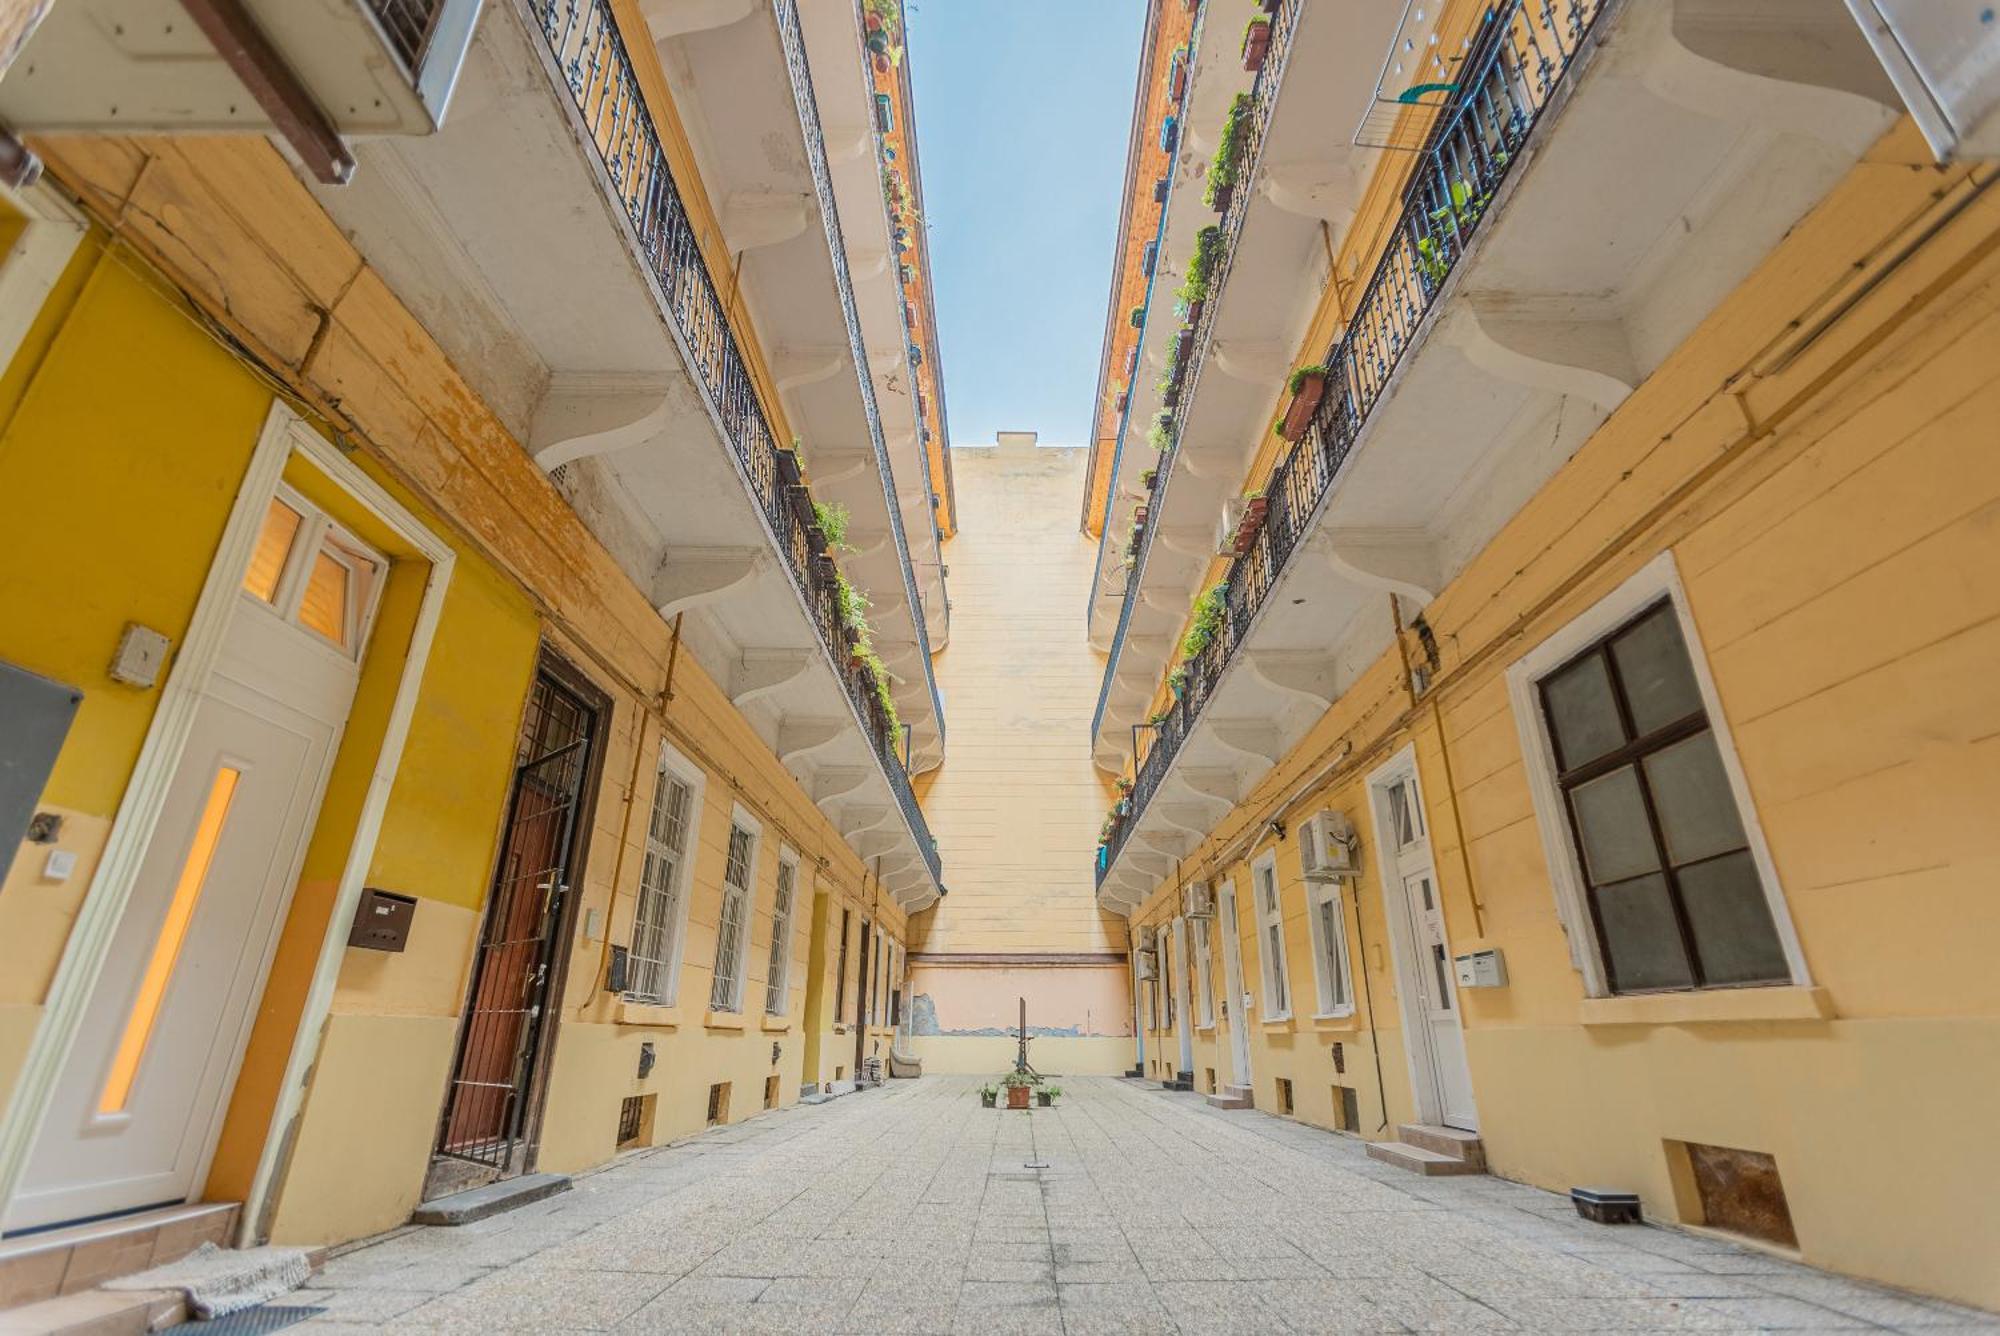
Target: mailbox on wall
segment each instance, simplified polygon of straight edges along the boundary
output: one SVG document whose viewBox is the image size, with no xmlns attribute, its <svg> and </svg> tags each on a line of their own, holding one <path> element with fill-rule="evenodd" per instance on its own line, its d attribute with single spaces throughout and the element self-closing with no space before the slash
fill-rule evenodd
<svg viewBox="0 0 2000 1336">
<path fill-rule="evenodd" d="M 348 939 L 348 946 L 390 952 L 401 952 L 406 949 L 416 903 L 413 897 L 371 887 L 364 889 Z"/>
<path fill-rule="evenodd" d="M 1463 988 L 1504 987 L 1507 983 L 1507 975 L 1503 956 L 1498 949 L 1487 949 L 1456 956 L 1454 961 L 1458 986 Z"/>
</svg>

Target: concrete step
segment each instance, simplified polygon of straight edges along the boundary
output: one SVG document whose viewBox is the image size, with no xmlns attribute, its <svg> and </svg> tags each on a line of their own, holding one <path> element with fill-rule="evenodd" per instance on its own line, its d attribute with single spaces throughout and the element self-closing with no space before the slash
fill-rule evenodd
<svg viewBox="0 0 2000 1336">
<path fill-rule="evenodd" d="M 1225 1109 L 1249 1109 L 1254 1107 L 1254 1102 L 1247 1088 L 1236 1086 L 1224 1086 L 1220 1092 L 1206 1095 L 1206 1101 L 1210 1106 Z"/>
<path fill-rule="evenodd" d="M 1371 1142 L 1366 1146 L 1369 1158 L 1426 1176 L 1470 1175 L 1483 1173 L 1483 1169 L 1456 1157 L 1399 1142 Z"/>
<path fill-rule="evenodd" d="M 1251 1086 L 1238 1084 L 1226 1084 L 1221 1087 L 1220 1092 L 1224 1097 L 1237 1098 L 1254 1104 L 1254 1093 Z"/>
<path fill-rule="evenodd" d="M 1418 1124 L 1404 1124 L 1397 1127 L 1398 1139 L 1404 1143 L 1437 1153 L 1456 1157 L 1483 1170 L 1485 1166 L 1483 1142 L 1477 1133 L 1440 1125 Z"/>
<path fill-rule="evenodd" d="M 572 1182 L 567 1174 L 537 1173 L 498 1181 L 424 1202 L 412 1213 L 412 1223 L 443 1226 L 467 1224 L 569 1190 Z"/>
<path fill-rule="evenodd" d="M 198 1203 L 152 1209 L 128 1215 L 11 1238 L 0 1244 L 0 1308 L 13 1308 L 91 1290 L 103 1282 L 179 1260 L 206 1241 L 227 1247 L 234 1233 L 239 1210 L 237 1203 Z"/>
<path fill-rule="evenodd" d="M 0 1311 L 0 1336 L 142 1336 L 184 1324 L 189 1317 L 182 1291 L 123 1291 L 87 1290 Z"/>
</svg>

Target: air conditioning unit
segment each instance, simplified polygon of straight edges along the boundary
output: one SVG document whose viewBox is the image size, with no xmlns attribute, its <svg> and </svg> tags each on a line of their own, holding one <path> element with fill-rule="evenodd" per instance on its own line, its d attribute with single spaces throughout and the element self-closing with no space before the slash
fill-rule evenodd
<svg viewBox="0 0 2000 1336">
<path fill-rule="evenodd" d="M 1938 160 L 2000 156 L 2000 26 L 1990 5 L 1973 0 L 1846 0 L 1849 8 Z"/>
<path fill-rule="evenodd" d="M 1329 882 L 1358 874 L 1358 838 L 1351 824 L 1340 812 L 1323 810 L 1299 825 L 1297 835 L 1303 876 L 1308 882 Z"/>
<path fill-rule="evenodd" d="M 1156 980 L 1159 976 L 1157 951 L 1149 948 L 1140 950 L 1134 953 L 1135 966 L 1138 980 L 1143 982 Z"/>
<path fill-rule="evenodd" d="M 1213 919 L 1215 913 L 1212 893 L 1208 883 L 1202 882 L 1188 885 L 1182 888 L 1183 913 L 1187 918 L 1201 920 Z"/>
</svg>

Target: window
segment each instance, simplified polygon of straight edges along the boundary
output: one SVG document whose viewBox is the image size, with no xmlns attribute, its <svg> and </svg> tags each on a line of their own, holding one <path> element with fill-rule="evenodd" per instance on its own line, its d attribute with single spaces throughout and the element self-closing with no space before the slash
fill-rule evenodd
<svg viewBox="0 0 2000 1336">
<path fill-rule="evenodd" d="M 851 911 L 843 906 L 841 913 L 841 933 L 838 951 L 838 964 L 836 974 L 836 994 L 833 1015 L 836 1024 L 844 1018 L 851 918 Z"/>
<path fill-rule="evenodd" d="M 780 851 L 773 916 L 773 928 L 767 975 L 765 1010 L 769 1015 L 783 1015 L 787 1009 L 792 930 L 797 866 L 789 851 Z"/>
<path fill-rule="evenodd" d="M 1545 671 L 1534 672 L 1537 653 L 1516 670 L 1538 727 L 1578 886 L 1575 898 L 1593 936 L 1605 992 L 1622 993 L 1790 983 L 1793 975 L 1768 883 L 1724 759 L 1723 747 L 1671 594 L 1658 597 L 1661 581 L 1650 567 L 1654 597 L 1636 613 L 1576 650 L 1574 641 Z"/>
<path fill-rule="evenodd" d="M 1193 932 L 1193 961 L 1196 977 L 1196 1000 L 1200 1027 L 1212 1027 L 1215 1023 L 1213 985 L 1212 940 L 1210 920 L 1203 918 L 1191 919 Z"/>
<path fill-rule="evenodd" d="M 1317 988 L 1317 1014 L 1321 1016 L 1342 1016 L 1351 1014 L 1354 1008 L 1352 984 L 1346 938 L 1341 883 L 1308 884 L 1309 924 L 1312 940 Z"/>
<path fill-rule="evenodd" d="M 677 1000 L 679 947 L 685 923 L 690 849 L 697 822 L 699 774 L 680 754 L 663 744 L 646 836 L 635 920 L 630 947 L 629 999 L 657 1005 L 671 1005 Z"/>
<path fill-rule="evenodd" d="M 1265 994 L 1266 1020 L 1286 1019 L 1291 1014 L 1280 896 L 1276 876 L 1276 861 L 1274 852 L 1266 854 L 1253 868 L 1253 873 Z"/>
<path fill-rule="evenodd" d="M 743 962 L 747 943 L 755 836 L 738 818 L 730 830 L 710 1005 L 712 1011 L 735 1012 L 741 1009 Z"/>
<path fill-rule="evenodd" d="M 359 656 L 386 563 L 288 487 L 282 487 L 268 509 L 258 535 L 242 585 L 243 592 L 293 624 L 306 629 L 350 656 Z"/>
</svg>

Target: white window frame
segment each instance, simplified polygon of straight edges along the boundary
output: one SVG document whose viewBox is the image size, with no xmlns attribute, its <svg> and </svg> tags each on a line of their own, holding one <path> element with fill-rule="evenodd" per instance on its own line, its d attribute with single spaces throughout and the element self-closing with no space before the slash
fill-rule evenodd
<svg viewBox="0 0 2000 1336">
<path fill-rule="evenodd" d="M 0 187 L 0 197 L 21 217 L 23 226 L 6 254 L 0 258 L 0 373 L 7 369 L 88 230 L 84 216 L 60 196 L 48 181 L 23 191 Z"/>
<path fill-rule="evenodd" d="M 365 652 L 389 572 L 390 560 L 329 516 L 325 510 L 293 487 L 281 482 L 272 499 L 299 515 L 300 522 L 289 543 L 276 587 L 268 601 L 245 589 L 238 591 L 245 600 L 311 637 L 320 647 L 356 663 Z M 324 550 L 349 573 L 344 644 L 333 641 L 301 619 L 303 604 L 317 556 Z"/>
<path fill-rule="evenodd" d="M 1213 972 L 1213 937 L 1211 920 L 1197 917 L 1190 920 L 1192 935 L 1192 954 L 1196 976 L 1196 998 L 1198 1029 L 1211 1030 L 1215 1027 Z M 1212 907 L 1218 903 L 1212 888 L 1209 901 Z"/>
<path fill-rule="evenodd" d="M 785 1016 L 789 1009 L 789 982 L 801 881 L 799 860 L 795 850 L 781 843 L 779 847 L 776 878 L 773 891 L 772 938 L 767 969 L 765 1011 L 770 1016 Z M 790 900 L 781 906 L 779 898 L 787 871 L 791 876 Z"/>
<path fill-rule="evenodd" d="M 1553 746 L 1538 697 L 1539 683 L 1664 596 L 1678 621 L 1702 702 L 1792 978 L 1758 987 L 1810 987 L 1811 977 L 1750 793 L 1671 549 L 1662 552 L 1607 595 L 1509 666 L 1506 678 L 1542 843 L 1573 966 L 1582 974 L 1587 997 L 1613 997 L 1590 911 L 1579 855 L 1573 846 Z"/>
<path fill-rule="evenodd" d="M 762 824 L 740 804 L 732 804 L 731 830 L 740 829 L 750 837 L 745 862 L 745 886 L 732 888 L 728 880 L 728 839 L 725 840 L 714 971 L 711 979 L 710 1011 L 741 1014 L 745 988 L 745 967 L 751 942 L 757 894 L 757 868 L 762 842 Z M 718 999 L 715 991 L 724 972 L 724 931 L 729 919 L 731 896 L 740 896 L 732 969 L 729 973 L 729 997 Z"/>
<path fill-rule="evenodd" d="M 634 987 L 625 996 L 638 1004 L 676 1006 L 693 884 L 693 872 L 701 847 L 700 834 L 706 776 L 705 771 L 665 738 L 661 739 L 653 792 L 657 800 L 661 776 L 670 776 L 688 789 L 689 797 L 686 830 L 687 847 L 681 854 L 670 885 L 665 891 L 670 906 L 659 958 L 663 974 L 662 986 L 653 995 Z M 645 846 L 640 866 L 641 878 L 635 902 L 632 936 L 634 941 L 648 891 L 644 883 L 645 858 L 655 855 L 656 846 L 652 836 L 653 804 L 648 805 L 642 842 Z"/>
<path fill-rule="evenodd" d="M 1288 969 L 1288 954 L 1285 940 L 1282 885 L 1277 878 L 1277 850 L 1271 849 L 1252 861 L 1251 870 L 1253 903 L 1258 929 L 1258 952 L 1264 989 L 1264 1020 L 1270 1022 L 1290 1019 L 1293 1014 L 1293 1001 Z M 1271 946 L 1271 930 L 1275 925 L 1277 946 L 1274 960 Z M 1267 907 L 1264 880 L 1268 876 L 1271 904 Z"/>
<path fill-rule="evenodd" d="M 1345 1018 L 1355 1013 L 1354 988 L 1347 938 L 1347 911 L 1344 879 L 1326 883 L 1307 883 L 1307 917 L 1314 953 L 1316 992 L 1316 1019 Z M 1329 941 L 1321 923 L 1321 909 L 1330 903 L 1333 908 L 1338 931 Z M 1345 1001 L 1336 1002 L 1332 995 L 1336 982 L 1344 995 Z"/>
</svg>

